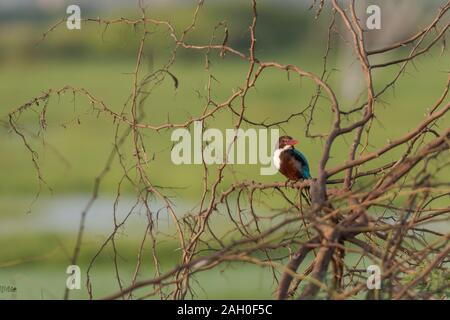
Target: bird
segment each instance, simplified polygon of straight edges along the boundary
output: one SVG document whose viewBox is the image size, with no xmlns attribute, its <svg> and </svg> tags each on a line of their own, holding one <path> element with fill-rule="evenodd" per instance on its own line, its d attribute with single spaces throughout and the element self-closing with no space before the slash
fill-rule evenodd
<svg viewBox="0 0 450 320">
<path fill-rule="evenodd" d="M 274 151 L 273 157 L 273 161 L 274 165 L 279 171 L 281 173 L 290 180 L 295 181 L 312 179 L 308 162 L 304 154 L 298 150 L 294 147 L 298 142 L 298 141 L 289 136 L 285 135 L 280 137 Z"/>
<path fill-rule="evenodd" d="M 299 142 L 288 135 L 280 137 L 274 151 L 273 158 L 274 165 L 288 180 L 296 181 L 313 179 L 310 173 L 309 165 L 305 155 L 294 147 Z M 334 271 L 334 287 L 338 289 L 342 288 L 343 280 L 343 263 L 345 256 L 345 250 L 337 247 L 332 256 L 332 263 Z M 301 190 L 300 193 L 303 196 L 310 206 L 311 202 L 311 197 L 309 193 L 309 187 L 305 187 L 305 195 Z M 339 221 L 341 216 L 332 216 L 332 222 L 336 225 Z M 340 238 L 339 242 L 342 246 L 344 241 Z M 334 209 L 333 208 L 330 203 L 330 210 Z"/>
</svg>

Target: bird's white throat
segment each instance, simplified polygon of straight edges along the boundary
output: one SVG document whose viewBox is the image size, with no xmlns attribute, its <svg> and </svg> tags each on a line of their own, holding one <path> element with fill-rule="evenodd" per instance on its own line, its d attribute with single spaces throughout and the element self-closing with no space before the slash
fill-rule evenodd
<svg viewBox="0 0 450 320">
<path fill-rule="evenodd" d="M 293 147 L 289 145 L 287 145 L 282 148 L 280 148 L 276 149 L 273 155 L 273 163 L 275 167 L 279 170 L 281 166 L 281 161 L 280 156 L 282 152 L 287 150 Z"/>
</svg>

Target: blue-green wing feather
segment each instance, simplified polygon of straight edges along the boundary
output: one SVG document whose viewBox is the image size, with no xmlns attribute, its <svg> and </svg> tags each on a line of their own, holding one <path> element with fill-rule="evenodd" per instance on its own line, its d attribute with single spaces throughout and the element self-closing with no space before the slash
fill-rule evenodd
<svg viewBox="0 0 450 320">
<path fill-rule="evenodd" d="M 311 179 L 312 177 L 310 173 L 310 170 L 308 162 L 306 158 L 301 152 L 296 149 L 292 149 L 292 155 L 301 163 L 302 167 L 302 175 L 304 179 Z"/>
</svg>

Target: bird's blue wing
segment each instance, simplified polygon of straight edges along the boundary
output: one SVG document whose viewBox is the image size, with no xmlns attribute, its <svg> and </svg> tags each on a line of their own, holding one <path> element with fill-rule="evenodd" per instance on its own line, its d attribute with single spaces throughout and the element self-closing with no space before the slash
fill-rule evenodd
<svg viewBox="0 0 450 320">
<path fill-rule="evenodd" d="M 296 149 L 292 149 L 292 154 L 295 158 L 295 159 L 301 163 L 302 167 L 302 174 L 304 179 L 310 179 L 312 178 L 310 172 L 310 170 L 308 162 L 306 158 L 301 152 Z"/>
</svg>

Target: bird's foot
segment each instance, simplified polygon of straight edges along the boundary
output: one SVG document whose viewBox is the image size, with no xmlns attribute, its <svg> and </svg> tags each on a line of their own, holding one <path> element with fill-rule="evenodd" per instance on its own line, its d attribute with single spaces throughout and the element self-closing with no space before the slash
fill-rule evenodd
<svg viewBox="0 0 450 320">
<path fill-rule="evenodd" d="M 296 181 L 288 179 L 289 180 L 286 180 L 285 185 L 286 189 L 288 187 L 294 187 L 294 186 L 296 182 Z"/>
</svg>

